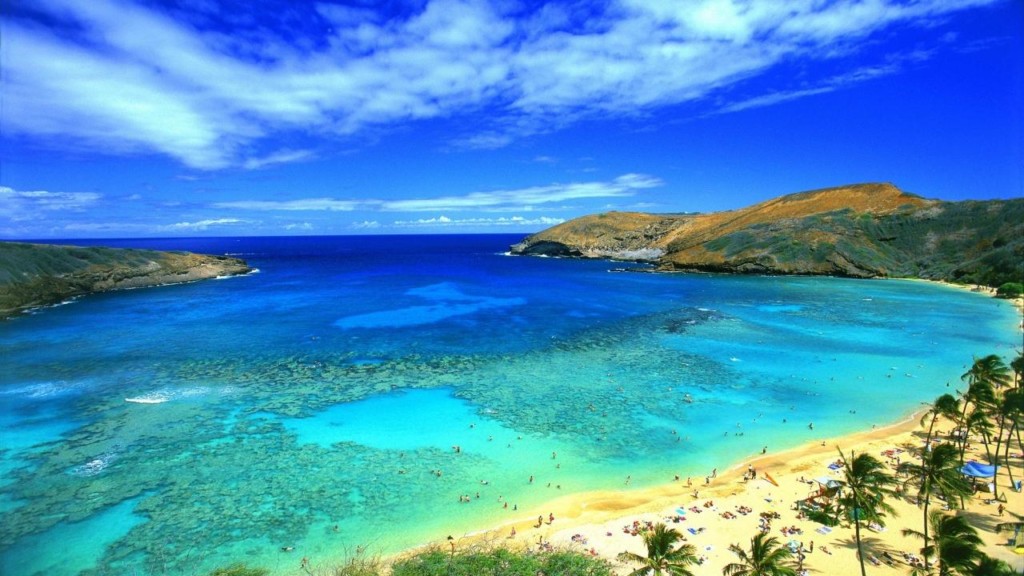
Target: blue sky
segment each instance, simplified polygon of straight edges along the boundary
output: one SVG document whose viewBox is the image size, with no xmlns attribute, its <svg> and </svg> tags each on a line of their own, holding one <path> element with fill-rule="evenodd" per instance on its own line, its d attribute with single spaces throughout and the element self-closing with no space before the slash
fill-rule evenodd
<svg viewBox="0 0 1024 576">
<path fill-rule="evenodd" d="M 602 211 L 703 212 L 738 208 L 782 194 L 856 182 L 889 181 L 912 193 L 947 200 L 1007 198 L 1024 196 L 1024 79 L 1024 3 L 1017 0 L 561 1 L 402 0 L 329 2 L 214 0 L 36 0 L 6 3 L 0 22 L 0 238 L 532 232 L 580 215 Z"/>
</svg>

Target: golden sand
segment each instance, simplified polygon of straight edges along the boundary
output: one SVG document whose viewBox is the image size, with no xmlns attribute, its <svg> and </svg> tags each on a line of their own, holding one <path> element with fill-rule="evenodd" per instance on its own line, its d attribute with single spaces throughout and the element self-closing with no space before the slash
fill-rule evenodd
<svg viewBox="0 0 1024 576">
<path fill-rule="evenodd" d="M 911 458 L 909 448 L 922 445 L 925 436 L 916 415 L 898 424 L 840 438 L 825 439 L 783 452 L 762 456 L 719 474 L 706 487 L 701 479 L 689 488 L 684 480 L 644 490 L 591 492 L 565 496 L 534 510 L 524 511 L 520 520 L 456 539 L 458 547 L 498 545 L 539 548 L 541 541 L 557 548 L 572 548 L 611 560 L 623 575 L 632 570 L 614 559 L 623 550 L 645 554 L 642 538 L 626 531 L 636 523 L 665 522 L 683 534 L 705 560 L 694 572 L 698 574 L 720 575 L 724 566 L 736 560 L 728 545 L 735 543 L 747 547 L 759 528 L 760 512 L 778 512 L 779 518 L 772 521 L 770 534 L 784 543 L 800 542 L 805 550 L 804 568 L 811 574 L 852 575 L 860 573 L 853 526 L 835 526 L 826 535 L 817 531 L 821 525 L 798 517 L 793 503 L 816 492 L 816 478 L 839 478 L 842 472 L 827 467 L 838 459 L 840 447 L 846 456 L 867 452 L 895 468 L 897 456 L 906 461 Z M 901 535 L 904 528 L 922 530 L 923 511 L 912 503 L 894 498 L 889 501 L 898 513 L 887 518 L 883 532 L 861 527 L 866 556 L 878 558 L 878 566 L 868 565 L 870 574 L 906 574 L 904 552 L 919 554 L 921 540 Z M 1024 572 L 1024 556 L 1015 554 L 1007 544 L 1012 534 L 995 532 L 996 522 L 1024 520 L 1024 494 L 1012 490 L 1008 476 L 1001 472 L 998 482 L 1007 499 L 1003 517 L 998 517 L 998 504 L 983 492 L 968 500 L 965 512 L 985 542 L 984 552 Z M 1014 479 L 1024 478 L 1024 462 L 1018 448 L 1010 451 Z M 969 449 L 967 458 L 985 461 L 984 447 L 978 443 Z M 757 473 L 757 480 L 743 480 L 749 464 Z M 672 523 L 680 508 L 685 509 L 684 520 Z M 885 563 L 885 551 L 897 560 L 890 566 Z M 800 533 L 783 533 L 783 529 L 798 528 Z M 739 507 L 749 507 L 753 512 L 740 514 Z M 536 528 L 538 516 L 546 521 Z M 546 522 L 552 514 L 555 522 Z M 777 486 L 766 479 L 768 474 Z"/>
<path fill-rule="evenodd" d="M 894 474 L 898 456 L 903 462 L 912 458 L 911 449 L 923 446 L 925 435 L 917 413 L 896 424 L 838 438 L 825 438 L 796 448 L 755 458 L 720 473 L 706 486 L 701 477 L 688 486 L 685 479 L 648 489 L 588 492 L 564 496 L 535 509 L 522 511 L 522 517 L 497 527 L 464 535 L 453 540 L 460 549 L 477 546 L 539 547 L 571 548 L 610 560 L 620 574 L 627 574 L 635 568 L 618 563 L 615 556 L 624 551 L 646 554 L 642 538 L 630 529 L 636 524 L 664 522 L 684 535 L 704 560 L 693 571 L 697 574 L 717 575 L 737 557 L 728 548 L 732 543 L 748 549 L 752 537 L 758 532 L 761 512 L 778 512 L 769 532 L 783 543 L 802 543 L 804 554 L 803 568 L 810 574 L 843 576 L 861 574 L 853 529 L 851 525 L 839 525 L 826 532 L 814 521 L 799 518 L 794 503 L 817 492 L 817 479 L 840 478 L 842 471 L 828 468 L 839 458 L 839 449 L 849 458 L 866 452 L 887 463 Z M 1015 491 L 1004 469 L 998 476 L 999 491 L 1006 499 L 1002 516 L 992 494 L 983 490 L 967 501 L 965 510 L 950 511 L 967 516 L 984 542 L 984 552 L 1024 574 L 1024 557 L 1008 545 L 1013 533 L 996 533 L 996 525 L 1001 522 L 1024 521 L 1024 493 Z M 919 555 L 922 542 L 917 538 L 903 535 L 903 529 L 923 530 L 923 510 L 910 501 L 893 497 L 888 501 L 897 513 L 886 518 L 883 530 L 860 529 L 866 557 L 879 561 L 866 567 L 869 574 L 907 574 L 904 552 Z M 1008 464 L 1015 481 L 1024 480 L 1024 454 L 1015 446 Z M 983 444 L 976 441 L 968 449 L 967 460 L 987 461 Z M 953 428 L 948 422 L 939 422 L 935 438 L 944 439 L 940 431 Z M 754 481 L 743 479 L 750 466 L 758 473 Z M 1024 313 L 1024 300 L 1018 298 L 1012 303 Z M 968 286 L 947 284 L 962 290 Z M 930 511 L 943 504 L 933 502 Z M 448 542 L 435 543 L 447 549 Z M 546 520 L 538 527 L 538 516 Z"/>
</svg>

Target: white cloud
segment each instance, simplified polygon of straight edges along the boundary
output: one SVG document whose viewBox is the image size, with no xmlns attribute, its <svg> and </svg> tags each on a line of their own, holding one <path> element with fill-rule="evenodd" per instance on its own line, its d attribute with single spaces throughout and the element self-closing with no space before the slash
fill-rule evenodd
<svg viewBox="0 0 1024 576">
<path fill-rule="evenodd" d="M 163 231 L 202 231 L 214 227 L 228 226 L 248 223 L 248 221 L 235 218 L 220 218 L 216 219 L 209 219 L 193 222 L 181 222 L 159 227 Z"/>
<path fill-rule="evenodd" d="M 593 198 L 630 197 L 642 190 L 662 186 L 664 182 L 653 176 L 628 172 L 609 181 L 581 182 L 472 193 L 464 195 L 432 198 L 394 200 L 341 200 L 330 198 L 313 198 L 278 201 L 262 200 L 243 200 L 213 203 L 213 208 L 259 211 L 348 211 L 363 210 L 401 212 L 486 210 L 510 210 L 529 211 L 540 205 Z"/>
<path fill-rule="evenodd" d="M 269 166 L 310 160 L 316 156 L 311 150 L 282 150 L 272 154 L 258 158 L 250 158 L 244 161 L 243 166 L 245 169 L 252 170 L 260 169 Z"/>
<path fill-rule="evenodd" d="M 501 207 L 512 208 L 591 198 L 620 197 L 632 196 L 640 190 L 663 185 L 661 180 L 652 176 L 640 174 L 624 174 L 611 181 L 585 182 L 542 186 L 486 192 L 476 192 L 462 196 L 453 196 L 429 199 L 414 199 L 381 202 L 381 209 L 389 211 L 452 211 Z"/>
<path fill-rule="evenodd" d="M 730 103 L 715 111 L 715 114 L 737 112 L 743 110 L 767 106 L 824 93 L 832 92 L 857 83 L 894 74 L 902 69 L 909 63 L 914 63 L 926 60 L 932 55 L 928 51 L 913 51 L 903 55 L 893 56 L 878 65 L 859 68 L 846 73 L 819 81 L 817 85 L 813 87 L 768 93 L 745 100 Z"/>
<path fill-rule="evenodd" d="M 621 0 L 590 8 L 586 15 L 548 4 L 525 16 L 502 12 L 503 4 L 479 0 L 426 0 L 421 11 L 385 20 L 383 14 L 322 3 L 310 15 L 333 29 L 326 37 L 214 30 L 130 0 L 38 0 L 30 10 L 8 15 L 4 23 L 3 125 L 8 134 L 35 136 L 53 146 L 94 146 L 116 154 L 155 153 L 171 156 L 190 167 L 205 170 L 236 166 L 253 169 L 311 158 L 309 151 L 283 150 L 259 153 L 276 134 L 357 134 L 369 128 L 488 111 L 487 119 L 468 133 L 452 134 L 452 141 L 470 147 L 501 147 L 522 136 L 555 130 L 582 117 L 636 116 L 654 107 L 703 99 L 785 62 L 823 59 L 857 51 L 862 40 L 893 25 L 928 25 L 955 12 L 998 0 L 881 0 L 701 1 Z M 812 86 L 786 92 L 791 99 L 821 93 Z M 759 105 L 781 101 L 768 94 Z M 55 22 L 74 22 L 74 26 L 58 27 Z"/>
<path fill-rule="evenodd" d="M 364 220 L 364 221 L 352 223 L 349 228 L 358 229 L 376 229 L 381 227 L 381 224 L 377 221 L 368 221 Z"/>
<path fill-rule="evenodd" d="M 301 223 L 291 223 L 284 226 L 285 230 L 293 231 L 297 230 L 304 231 L 312 230 L 314 227 L 311 223 L 307 222 Z"/>
<path fill-rule="evenodd" d="M 49 213 L 56 212 L 79 212 L 97 203 L 101 198 L 101 194 L 89 192 L 19 191 L 9 187 L 0 186 L 0 216 L 13 221 L 36 220 L 52 217 Z"/>
<path fill-rule="evenodd" d="M 226 208 L 259 211 L 351 211 L 363 206 L 366 202 L 359 201 L 339 200 L 328 198 L 312 198 L 283 201 L 246 200 L 214 203 L 213 206 L 217 208 Z"/>
<path fill-rule="evenodd" d="M 518 227 L 541 226 L 550 226 L 562 223 L 566 220 L 561 218 L 541 217 L 529 219 L 519 216 L 492 218 L 473 218 L 455 219 L 443 215 L 432 218 L 394 221 L 393 226 L 400 228 L 439 227 L 472 227 L 476 228 L 497 227 Z"/>
</svg>

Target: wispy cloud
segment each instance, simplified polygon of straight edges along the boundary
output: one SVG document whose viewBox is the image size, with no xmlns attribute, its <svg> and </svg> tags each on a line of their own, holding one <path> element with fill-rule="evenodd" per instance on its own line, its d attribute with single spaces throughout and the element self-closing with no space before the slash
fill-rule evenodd
<svg viewBox="0 0 1024 576">
<path fill-rule="evenodd" d="M 251 158 L 244 161 L 243 167 L 250 170 L 254 170 L 276 165 L 310 160 L 316 156 L 311 150 L 282 150 L 272 154 L 258 158 Z"/>
<path fill-rule="evenodd" d="M 186 231 L 204 231 L 214 227 L 232 226 L 249 223 L 248 221 L 235 218 L 219 218 L 215 219 L 207 219 L 194 222 L 180 222 L 160 227 L 161 231 L 173 232 Z"/>
<path fill-rule="evenodd" d="M 550 226 L 562 223 L 566 220 L 561 218 L 541 217 L 529 219 L 521 216 L 490 218 L 452 218 L 442 215 L 437 217 L 411 220 L 398 220 L 393 222 L 393 226 L 399 228 L 433 228 L 466 227 L 480 228 L 495 227 L 516 227 L 539 226 Z"/>
<path fill-rule="evenodd" d="M 213 207 L 258 211 L 352 211 L 367 205 L 367 201 L 340 200 L 329 198 L 312 198 L 281 201 L 259 200 L 246 200 L 214 203 Z"/>
<path fill-rule="evenodd" d="M 351 224 L 349 228 L 360 230 L 369 230 L 381 228 L 381 224 L 377 221 L 373 221 L 363 220 L 365 221 L 356 222 Z"/>
<path fill-rule="evenodd" d="M 897 0 L 757 2 L 710 0 L 687 2 L 614 1 L 585 10 L 552 4 L 507 12 L 506 4 L 477 0 L 427 0 L 413 12 L 391 14 L 324 4 L 294 7 L 312 24 L 300 29 L 224 28 L 246 24 L 217 14 L 216 5 L 201 13 L 125 0 L 37 0 L 31 9 L 4 15 L 4 127 L 9 134 L 28 135 L 56 146 L 96 146 L 115 154 L 154 153 L 172 156 L 192 168 L 207 170 L 232 166 L 253 169 L 311 158 L 310 151 L 280 150 L 272 142 L 277 134 L 345 136 L 424 119 L 464 116 L 486 110 L 488 119 L 469 132 L 451 135 L 453 141 L 469 147 L 500 147 L 526 135 L 554 130 L 582 118 L 632 116 L 659 106 L 701 100 L 786 62 L 818 60 L 856 51 L 861 40 L 894 25 L 926 26 L 952 13 L 998 0 Z M 825 88 L 787 91 L 787 98 L 807 97 Z M 781 101 L 779 96 L 766 95 L 759 105 Z"/>
<path fill-rule="evenodd" d="M 803 87 L 790 90 L 777 91 L 729 103 L 714 111 L 713 114 L 719 114 L 728 113 L 767 106 L 839 90 L 845 87 L 873 79 L 896 74 L 910 64 L 927 60 L 931 57 L 933 52 L 918 50 L 899 55 L 892 55 L 883 62 L 876 65 L 858 68 L 839 75 L 821 79 L 812 87 Z"/>
<path fill-rule="evenodd" d="M 9 187 L 0 186 L 0 217 L 6 218 L 12 221 L 37 220 L 52 217 L 52 212 L 76 212 L 81 211 L 93 205 L 102 198 L 99 193 L 85 192 L 19 191 Z"/>
<path fill-rule="evenodd" d="M 360 210 L 398 212 L 488 210 L 502 209 L 529 210 L 536 206 L 569 201 L 596 198 L 630 197 L 642 190 L 662 186 L 663 182 L 659 178 L 644 174 L 628 173 L 607 181 L 578 182 L 483 192 L 475 192 L 464 195 L 432 198 L 390 200 L 342 200 L 330 198 L 315 198 L 278 201 L 262 200 L 245 200 L 213 203 L 212 207 L 256 211 L 351 211 Z"/>
<path fill-rule="evenodd" d="M 655 177 L 641 174 L 624 174 L 610 181 L 603 181 L 560 184 L 485 192 L 475 192 L 467 195 L 425 199 L 416 199 L 389 201 L 381 203 L 381 209 L 389 211 L 452 211 L 501 207 L 522 207 L 592 198 L 621 197 L 631 196 L 641 190 L 661 186 L 663 181 Z"/>
</svg>

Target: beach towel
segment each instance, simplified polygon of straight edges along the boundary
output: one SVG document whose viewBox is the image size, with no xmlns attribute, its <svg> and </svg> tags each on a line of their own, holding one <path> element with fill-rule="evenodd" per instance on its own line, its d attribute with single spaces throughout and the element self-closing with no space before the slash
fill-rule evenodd
<svg viewBox="0 0 1024 576">
<path fill-rule="evenodd" d="M 822 525 L 815 531 L 819 533 L 825 535 L 825 534 L 829 534 L 832 530 L 830 527 Z"/>
</svg>

